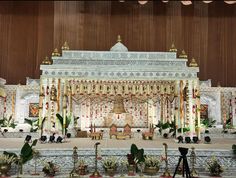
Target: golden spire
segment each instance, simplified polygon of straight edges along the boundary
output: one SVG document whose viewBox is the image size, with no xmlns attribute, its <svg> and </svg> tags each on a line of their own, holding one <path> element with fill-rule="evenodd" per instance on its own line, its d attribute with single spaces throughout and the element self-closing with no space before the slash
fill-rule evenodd
<svg viewBox="0 0 236 178">
<path fill-rule="evenodd" d="M 174 44 L 175 43 L 172 43 L 171 48 L 170 47 L 169 52 L 177 52 L 177 50 Z"/>
<path fill-rule="evenodd" d="M 64 43 L 64 44 L 61 49 L 64 50 L 69 50 L 69 46 L 66 40 Z"/>
<path fill-rule="evenodd" d="M 117 37 L 117 42 L 121 42 L 122 40 L 121 41 L 121 36 L 119 34 Z"/>
<path fill-rule="evenodd" d="M 196 58 L 192 58 L 191 63 L 190 61 L 189 67 L 198 67 L 198 65 L 195 59 Z"/>
<path fill-rule="evenodd" d="M 183 49 L 182 52 L 179 56 L 179 58 L 182 58 L 187 59 L 188 56 L 187 55 Z"/>
<path fill-rule="evenodd" d="M 55 56 L 60 56 L 60 54 L 57 48 L 56 47 L 52 53 L 53 58 Z"/>
<path fill-rule="evenodd" d="M 43 65 L 51 65 L 52 63 L 52 61 L 46 56 L 44 60 L 42 62 Z"/>
</svg>

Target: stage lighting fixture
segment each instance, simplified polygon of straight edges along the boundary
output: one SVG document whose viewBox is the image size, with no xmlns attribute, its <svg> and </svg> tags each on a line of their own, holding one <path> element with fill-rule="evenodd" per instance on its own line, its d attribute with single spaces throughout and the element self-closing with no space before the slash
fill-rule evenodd
<svg viewBox="0 0 236 178">
<path fill-rule="evenodd" d="M 31 135 L 27 135 L 25 139 L 25 142 L 30 142 L 31 138 L 32 138 Z"/>
<path fill-rule="evenodd" d="M 58 136 L 56 142 L 58 143 L 62 143 L 63 138 L 60 136 Z"/>
<path fill-rule="evenodd" d="M 4 129 L 4 132 L 8 132 L 8 129 Z"/>
<path fill-rule="evenodd" d="M 205 136 L 204 141 L 205 139 L 205 143 L 210 143 L 211 142 L 211 138 L 209 136 Z"/>
<path fill-rule="evenodd" d="M 180 147 L 178 148 L 180 153 L 181 153 L 182 156 L 186 156 L 188 152 L 188 148 Z"/>
<path fill-rule="evenodd" d="M 23 129 L 19 129 L 19 132 L 23 132 Z"/>
<path fill-rule="evenodd" d="M 183 143 L 183 137 L 182 136 L 178 136 L 177 139 L 178 139 L 178 143 Z"/>
<path fill-rule="evenodd" d="M 49 137 L 49 142 L 54 142 L 55 141 L 55 137 L 54 134 Z"/>
<path fill-rule="evenodd" d="M 196 136 L 193 137 L 193 142 L 196 143 L 199 141 L 198 137 Z"/>
<path fill-rule="evenodd" d="M 66 135 L 68 139 L 69 138 L 71 137 L 71 133 L 67 133 Z"/>
<path fill-rule="evenodd" d="M 185 137 L 185 141 L 186 143 L 190 143 L 191 141 L 190 137 Z"/>
<path fill-rule="evenodd" d="M 43 142 L 46 142 L 47 138 L 47 136 L 41 136 L 40 140 Z"/>
</svg>

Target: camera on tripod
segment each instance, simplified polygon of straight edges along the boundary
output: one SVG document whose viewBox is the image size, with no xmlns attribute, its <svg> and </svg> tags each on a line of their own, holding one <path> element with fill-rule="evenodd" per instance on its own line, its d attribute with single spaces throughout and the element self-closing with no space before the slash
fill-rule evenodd
<svg viewBox="0 0 236 178">
<path fill-rule="evenodd" d="M 187 156 L 186 156 L 188 153 L 188 148 L 180 147 L 178 148 L 181 155 L 179 159 L 179 161 L 177 165 L 174 173 L 173 178 L 175 178 L 175 176 L 180 165 L 181 161 L 183 161 L 183 169 L 182 176 L 183 178 L 186 173 L 186 178 L 191 178 L 190 171 L 187 160 Z"/>
<path fill-rule="evenodd" d="M 186 156 L 188 153 L 188 148 L 180 147 L 179 146 L 179 151 L 181 154 L 181 156 Z"/>
</svg>

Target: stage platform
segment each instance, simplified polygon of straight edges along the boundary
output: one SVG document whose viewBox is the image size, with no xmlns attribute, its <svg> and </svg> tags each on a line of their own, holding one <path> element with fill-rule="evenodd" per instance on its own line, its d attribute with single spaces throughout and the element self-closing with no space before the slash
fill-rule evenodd
<svg viewBox="0 0 236 178">
<path fill-rule="evenodd" d="M 232 145 L 236 143 L 236 138 L 211 138 L 211 143 L 209 144 L 204 143 L 204 139 L 203 139 L 197 144 L 192 143 L 190 144 L 182 143 L 178 143 L 176 142 L 178 141 L 173 138 L 164 139 L 163 137 L 156 137 L 152 140 L 143 140 L 140 135 L 140 137 L 131 138 L 131 139 L 127 138 L 124 140 L 118 140 L 114 138 L 110 139 L 111 138 L 106 137 L 101 140 L 93 140 L 90 138 L 74 138 L 66 139 L 64 143 L 55 143 L 37 144 L 36 148 L 39 149 L 71 149 L 75 146 L 76 146 L 80 149 L 84 149 L 93 148 L 96 142 L 100 142 L 101 144 L 101 148 L 107 149 L 114 148 L 116 149 L 121 148 L 129 148 L 132 143 L 134 143 L 139 147 L 141 147 L 145 149 L 148 148 L 159 148 L 159 149 L 163 148 L 163 143 L 167 143 L 168 147 L 172 149 L 176 149 L 181 146 L 181 147 L 185 147 L 189 148 L 194 147 L 197 149 L 222 150 L 220 149 L 227 150 L 231 150 Z M 0 149 L 20 149 L 21 147 L 24 142 L 24 138 L 0 138 Z"/>
<path fill-rule="evenodd" d="M 133 138 L 124 140 L 118 140 L 115 138 L 110 139 L 107 135 L 101 140 L 93 140 L 90 138 L 72 138 L 68 139 L 63 143 L 38 143 L 35 148 L 40 151 L 40 160 L 52 160 L 56 163 L 61 166 L 61 172 L 57 177 L 68 177 L 70 171 L 72 170 L 73 166 L 72 154 L 74 145 L 78 148 L 78 155 L 79 159 L 85 159 L 87 164 L 88 164 L 90 175 L 94 168 L 94 145 L 97 141 L 101 143 L 101 153 L 102 157 L 113 156 L 117 157 L 118 161 L 120 162 L 127 159 L 126 156 L 130 151 L 130 147 L 132 143 L 136 144 L 140 148 L 144 148 L 145 155 L 157 155 L 159 156 L 163 154 L 163 143 L 167 143 L 168 147 L 168 160 L 169 168 L 172 174 L 178 161 L 180 154 L 177 147 L 184 147 L 188 148 L 195 147 L 195 151 L 197 156 L 196 164 L 196 168 L 202 177 L 208 177 L 208 174 L 205 169 L 207 160 L 212 156 L 216 156 L 224 167 L 225 171 L 222 177 L 229 178 L 236 178 L 236 162 L 232 150 L 232 145 L 236 143 L 236 138 L 212 138 L 211 143 L 206 145 L 203 140 L 196 144 L 177 143 L 177 141 L 173 138 L 164 139 L 163 137 L 157 136 L 152 140 L 144 140 L 141 138 L 141 134 L 135 134 Z M 11 151 L 19 154 L 20 149 L 24 143 L 24 138 L 0 138 L 0 153 L 4 151 Z M 31 177 L 27 175 L 34 169 L 34 161 L 32 160 L 25 165 L 24 168 L 25 177 Z M 164 169 L 164 162 L 162 162 L 160 166 L 160 170 L 158 175 L 151 177 L 160 177 L 160 176 Z M 104 173 L 101 162 L 99 160 L 98 165 L 99 170 L 103 175 Z M 42 165 L 38 165 L 36 169 L 40 172 L 42 169 Z M 12 175 L 16 175 L 16 171 L 12 169 Z M 187 156 L 189 156 L 191 151 L 190 148 Z M 131 175 L 126 177 L 132 177 Z"/>
</svg>

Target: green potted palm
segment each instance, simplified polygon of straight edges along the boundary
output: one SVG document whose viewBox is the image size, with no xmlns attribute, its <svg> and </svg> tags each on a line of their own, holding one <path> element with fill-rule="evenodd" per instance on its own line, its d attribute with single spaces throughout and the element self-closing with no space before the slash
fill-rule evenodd
<svg viewBox="0 0 236 178">
<path fill-rule="evenodd" d="M 218 159 L 214 156 L 213 156 L 208 160 L 207 161 L 206 168 L 210 173 L 211 176 L 220 176 L 221 172 L 222 174 L 223 172 L 224 171 L 222 166 L 220 164 Z"/>
<path fill-rule="evenodd" d="M 16 160 L 14 156 L 12 156 L 1 154 L 0 157 L 0 177 L 7 177 L 8 175 L 8 173 L 11 168 L 11 164 L 15 162 Z"/>
<path fill-rule="evenodd" d="M 33 149 L 34 146 L 36 146 L 38 140 L 36 139 L 32 142 L 31 146 L 28 142 L 25 142 L 22 148 L 21 147 L 20 155 L 17 155 L 16 153 L 4 151 L 3 154 L 10 157 L 12 156 L 16 161 L 15 162 L 19 167 L 20 169 L 19 170 L 22 175 L 23 171 L 23 164 L 24 164 L 33 158 L 34 154 Z"/>
<path fill-rule="evenodd" d="M 145 163 L 144 161 L 145 165 L 144 172 L 145 172 L 150 175 L 155 175 L 159 170 L 159 166 L 160 162 L 158 157 L 156 156 L 151 156 L 149 155 L 145 157 Z"/>
<path fill-rule="evenodd" d="M 107 174 L 112 177 L 112 175 L 113 177 L 118 166 L 118 163 L 116 158 L 114 157 L 107 157 L 107 158 L 103 160 L 102 164 L 104 169 L 105 169 L 106 174 Z"/>
</svg>

